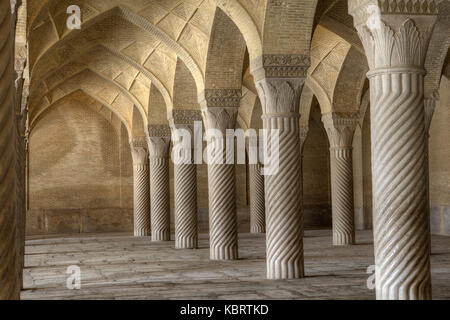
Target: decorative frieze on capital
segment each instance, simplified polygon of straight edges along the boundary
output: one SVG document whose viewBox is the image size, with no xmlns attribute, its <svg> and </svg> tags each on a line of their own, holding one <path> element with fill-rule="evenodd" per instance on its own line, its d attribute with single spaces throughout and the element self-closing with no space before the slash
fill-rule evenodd
<svg viewBox="0 0 450 320">
<path fill-rule="evenodd" d="M 253 68 L 251 72 L 256 82 L 257 81 L 266 78 L 297 78 L 306 77 L 307 69 L 311 66 L 310 58 L 308 55 L 298 54 L 287 55 L 267 54 L 254 59 L 251 64 Z"/>
<path fill-rule="evenodd" d="M 348 6 L 349 12 L 354 18 L 355 27 L 374 19 L 374 15 L 379 15 L 383 14 L 388 15 L 438 15 L 438 5 L 442 0 L 350 0 Z"/>
<path fill-rule="evenodd" d="M 193 128 L 194 122 L 198 121 L 202 122 L 202 112 L 199 110 L 189 110 L 172 110 L 171 116 L 169 118 L 169 122 L 171 130 L 181 128 L 189 130 L 191 132 L 193 132 Z"/>
<path fill-rule="evenodd" d="M 236 125 L 237 118 L 238 112 L 238 108 L 222 108 L 219 107 L 215 108 L 207 108 L 202 111 L 202 114 L 206 129 L 217 129 L 221 131 L 224 135 L 227 129 L 235 129 Z"/>
<path fill-rule="evenodd" d="M 170 137 L 171 135 L 171 131 L 169 125 L 162 124 L 160 125 L 149 125 L 148 128 L 149 137 Z"/>
<path fill-rule="evenodd" d="M 280 78 L 264 78 L 256 83 L 256 85 L 261 102 L 264 116 L 277 116 L 279 115 L 300 117 L 299 110 L 300 96 L 306 78 L 278 79 Z"/>
<path fill-rule="evenodd" d="M 209 108 L 218 108 L 222 107 L 231 108 L 237 108 L 240 106 L 240 102 L 242 95 L 242 89 L 206 89 L 200 96 L 199 100 L 200 106 L 201 104 L 202 109 Z"/>
<path fill-rule="evenodd" d="M 351 148 L 352 146 L 354 133 L 357 126 L 359 122 L 359 118 L 358 114 L 350 114 L 330 113 L 322 115 L 322 121 L 328 136 L 331 148 Z"/>
<path fill-rule="evenodd" d="M 133 147 L 139 147 L 148 148 L 148 145 L 147 140 L 145 136 L 135 136 L 137 137 L 132 137 L 132 139 L 130 141 L 130 146 Z"/>
<path fill-rule="evenodd" d="M 168 137 L 158 137 L 152 136 L 148 138 L 150 139 L 149 140 L 150 158 L 168 158 L 169 156 L 170 140 L 171 142 L 170 136 Z"/>
<path fill-rule="evenodd" d="M 200 110 L 179 109 L 177 110 L 172 110 L 172 117 L 168 120 L 174 122 L 172 123 L 186 124 L 190 124 L 194 122 L 195 121 L 202 121 L 202 117 L 201 112 Z"/>
</svg>

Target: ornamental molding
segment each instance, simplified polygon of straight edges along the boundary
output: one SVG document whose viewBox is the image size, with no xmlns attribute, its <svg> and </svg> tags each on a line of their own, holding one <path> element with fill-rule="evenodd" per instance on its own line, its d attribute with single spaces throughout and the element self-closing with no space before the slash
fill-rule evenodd
<svg viewBox="0 0 450 320">
<path fill-rule="evenodd" d="M 148 144 L 147 140 L 145 136 L 135 136 L 137 137 L 133 137 L 130 142 L 130 147 L 133 148 L 148 148 Z"/>
<path fill-rule="evenodd" d="M 171 131 L 169 125 L 165 125 L 159 124 L 157 125 L 148 125 L 148 129 L 149 137 L 170 137 L 171 135 Z"/>
<path fill-rule="evenodd" d="M 288 55 L 266 54 L 254 59 L 251 64 L 253 68 L 251 72 L 256 81 L 266 78 L 299 78 L 307 76 L 307 71 L 311 64 L 309 55 L 298 54 Z"/>
<path fill-rule="evenodd" d="M 178 110 L 172 110 L 172 113 L 170 119 L 169 117 L 169 122 L 172 124 L 176 125 L 180 124 L 181 125 L 186 124 L 184 125 L 189 125 L 196 121 L 202 121 L 202 114 L 200 110 L 195 110 L 182 109 Z"/>
<path fill-rule="evenodd" d="M 356 26 L 367 23 L 370 19 L 374 19 L 375 15 L 387 14 L 392 15 L 438 15 L 438 5 L 443 0 L 350 0 L 348 5 L 349 7 L 349 12 L 354 18 L 354 25 Z"/>
<path fill-rule="evenodd" d="M 201 95 L 200 101 L 200 105 L 201 105 L 203 109 L 213 107 L 213 108 L 220 107 L 236 107 L 236 108 L 240 106 L 240 102 L 242 95 L 242 89 L 205 89 Z"/>
</svg>

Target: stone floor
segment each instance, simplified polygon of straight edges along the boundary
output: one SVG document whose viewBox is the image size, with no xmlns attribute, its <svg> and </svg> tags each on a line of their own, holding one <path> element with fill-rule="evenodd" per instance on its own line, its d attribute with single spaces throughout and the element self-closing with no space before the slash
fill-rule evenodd
<svg viewBox="0 0 450 320">
<path fill-rule="evenodd" d="M 173 242 L 153 243 L 147 238 L 137 238 L 121 235 L 95 235 L 79 237 L 54 238 L 27 240 L 24 277 L 25 287 L 22 293 L 22 299 L 235 299 L 239 300 L 254 299 L 374 299 L 374 291 L 367 288 L 367 280 L 370 275 L 366 273 L 368 266 L 373 264 L 373 256 L 372 235 L 370 231 L 357 232 L 357 245 L 349 247 L 331 247 L 331 234 L 329 230 L 306 230 L 304 242 L 306 278 L 286 281 L 270 281 L 265 279 L 265 243 L 264 235 L 241 234 L 239 242 L 240 260 L 225 262 L 210 261 L 207 236 L 201 235 L 200 250 L 173 250 Z M 450 299 L 450 237 L 432 236 L 432 263 L 433 297 L 437 299 Z M 78 265 L 81 269 L 81 290 L 68 290 L 65 282 L 69 276 L 66 272 L 69 265 Z"/>
</svg>

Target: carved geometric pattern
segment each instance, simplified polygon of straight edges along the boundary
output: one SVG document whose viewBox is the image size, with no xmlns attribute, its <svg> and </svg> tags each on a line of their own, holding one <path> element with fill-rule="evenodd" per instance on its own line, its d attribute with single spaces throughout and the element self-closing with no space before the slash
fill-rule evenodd
<svg viewBox="0 0 450 320">
<path fill-rule="evenodd" d="M 169 125 L 149 125 L 148 127 L 149 137 L 170 137 L 171 135 L 171 131 Z"/>
<path fill-rule="evenodd" d="M 252 61 L 252 74 L 256 81 L 262 80 L 264 78 L 299 78 L 306 77 L 307 71 L 311 63 L 309 56 L 300 54 L 292 55 L 266 54 L 257 58 Z"/>
<path fill-rule="evenodd" d="M 231 108 L 235 107 L 239 107 L 241 98 L 241 89 L 205 89 L 204 93 L 206 105 L 208 107 L 227 107 Z"/>
<path fill-rule="evenodd" d="M 202 117 L 201 112 L 200 110 L 188 110 L 178 109 L 172 111 L 172 115 L 173 123 L 176 124 L 182 124 L 191 125 L 196 121 L 202 121 Z"/>
</svg>

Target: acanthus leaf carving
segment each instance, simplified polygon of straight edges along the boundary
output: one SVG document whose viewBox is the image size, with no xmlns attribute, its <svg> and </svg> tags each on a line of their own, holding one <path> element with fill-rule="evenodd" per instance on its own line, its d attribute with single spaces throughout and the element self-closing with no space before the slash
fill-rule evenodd
<svg viewBox="0 0 450 320">
<path fill-rule="evenodd" d="M 409 68 L 419 68 L 423 69 L 425 61 L 428 45 L 433 27 L 436 20 L 436 16 L 432 14 L 424 15 L 419 18 L 412 18 L 406 14 L 390 15 L 381 14 L 379 10 L 370 16 L 365 16 L 365 20 L 359 22 L 355 21 L 355 25 L 364 47 L 367 57 L 369 66 L 371 70 L 375 69 L 396 67 Z M 353 11 L 352 14 L 356 19 L 358 12 Z"/>
<path fill-rule="evenodd" d="M 148 138 L 150 139 L 149 140 L 150 158 L 165 158 L 169 157 L 169 153 L 170 143 L 171 140 L 170 137 L 158 137 L 152 136 Z"/>
<path fill-rule="evenodd" d="M 217 129 L 224 133 L 225 133 L 226 129 L 235 129 L 237 120 L 238 108 L 207 108 L 202 111 L 202 113 L 206 129 Z"/>
<path fill-rule="evenodd" d="M 353 138 L 355 130 L 359 122 L 359 118 L 358 114 L 349 114 L 329 113 L 322 116 L 322 120 L 324 124 L 325 129 L 329 138 L 330 146 L 332 148 L 351 148 L 352 146 Z"/>
<path fill-rule="evenodd" d="M 299 109 L 300 97 L 304 82 L 305 82 L 305 78 L 288 79 L 266 78 L 257 82 L 257 88 L 263 108 L 263 114 L 266 115 L 282 114 L 299 116 Z"/>
</svg>

